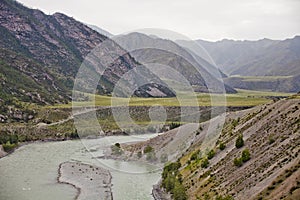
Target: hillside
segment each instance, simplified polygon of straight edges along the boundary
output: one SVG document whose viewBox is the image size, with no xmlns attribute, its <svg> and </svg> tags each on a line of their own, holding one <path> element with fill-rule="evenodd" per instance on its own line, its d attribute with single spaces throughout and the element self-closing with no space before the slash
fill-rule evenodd
<svg viewBox="0 0 300 200">
<path fill-rule="evenodd" d="M 6 36 L 0 38 L 0 48 L 11 51 L 17 54 L 21 54 L 27 59 L 39 64 L 39 71 L 47 70 L 50 76 L 56 77 L 55 84 L 64 86 L 56 89 L 61 90 L 69 94 L 73 86 L 74 79 L 85 57 L 98 45 L 109 38 L 104 36 L 72 18 L 60 13 L 56 13 L 52 15 L 46 15 L 41 11 L 25 7 L 21 4 L 13 0 L 5 0 L 0 2 L 0 27 L 1 35 Z M 113 49 L 103 49 L 104 53 L 108 54 L 113 51 L 118 53 L 122 52 L 118 58 L 110 65 L 110 69 L 106 71 L 101 83 L 98 88 L 98 93 L 110 94 L 114 85 L 121 76 L 128 71 L 138 66 L 138 63 L 126 52 L 117 45 L 113 45 Z M 155 85 L 151 85 L 152 79 L 157 81 L 158 85 L 163 83 L 158 78 L 150 74 L 149 76 L 140 76 L 139 78 L 150 84 L 138 90 L 142 91 L 136 95 L 152 96 L 147 91 L 155 87 L 161 94 L 173 96 L 172 92 L 166 88 Z M 95 64 L 93 73 L 98 74 Z M 46 87 L 43 83 L 35 81 L 40 85 Z M 103 62 L 107 62 L 106 58 L 102 58 Z M 133 84 L 139 80 L 133 79 Z M 28 63 L 24 62 L 19 65 L 25 65 Z M 12 63 L 6 62 L 9 67 Z"/>
<path fill-rule="evenodd" d="M 300 187 L 299 183 L 300 175 L 300 158 L 299 154 L 300 138 L 300 95 L 246 110 L 228 113 L 226 117 L 226 121 L 221 133 L 215 140 L 211 140 L 214 136 L 207 137 L 206 135 L 210 122 L 205 122 L 200 124 L 200 128 L 195 133 L 195 124 L 188 124 L 181 127 L 185 134 L 181 134 L 179 127 L 160 135 L 146 142 L 121 146 L 123 150 L 129 151 L 135 158 L 137 151 L 144 152 L 150 145 L 153 150 L 152 154 L 158 156 L 157 162 L 163 162 L 169 161 L 164 168 L 162 184 L 165 188 L 163 191 L 156 187 L 154 191 L 155 195 L 169 197 L 162 194 L 166 191 L 173 191 L 173 198 L 177 200 L 176 195 L 181 194 L 181 198 L 186 194 L 188 199 L 254 199 L 298 199 L 300 195 Z M 237 147 L 237 137 L 242 134 L 243 144 Z M 166 158 L 162 161 L 162 156 L 166 153 Z M 218 130 L 218 124 L 214 127 Z M 213 145 L 208 146 L 211 141 Z M 183 151 L 178 152 L 179 148 Z M 190 145 L 187 150 L 187 145 Z"/>
<path fill-rule="evenodd" d="M 237 115 L 228 118 L 221 135 L 215 147 L 213 148 L 216 153 L 211 159 L 207 168 L 199 167 L 204 159 L 200 157 L 194 161 L 192 160 L 190 164 L 185 164 L 191 155 L 196 152 L 199 146 L 195 145 L 189 150 L 193 150 L 181 159 L 183 167 L 180 171 L 184 178 L 183 184 L 188 188 L 187 193 L 192 200 L 198 197 L 223 195 L 222 196 L 230 195 L 237 199 L 243 199 L 247 198 L 254 199 L 297 199 L 300 194 L 300 187 L 299 183 L 300 173 L 299 168 L 300 162 L 299 151 L 300 137 L 299 127 L 300 129 L 299 118 L 300 114 L 299 107 L 300 104 L 299 97 L 294 98 L 281 100 L 271 104 L 258 107 L 247 114 L 241 116 Z M 235 166 L 234 159 L 241 156 L 246 148 L 250 153 L 250 160 L 245 160 L 241 166 Z M 244 139 L 244 146 L 240 148 L 236 148 L 236 140 L 239 134 L 242 134 Z M 223 151 L 218 148 L 221 143 L 226 147 Z"/>
</svg>

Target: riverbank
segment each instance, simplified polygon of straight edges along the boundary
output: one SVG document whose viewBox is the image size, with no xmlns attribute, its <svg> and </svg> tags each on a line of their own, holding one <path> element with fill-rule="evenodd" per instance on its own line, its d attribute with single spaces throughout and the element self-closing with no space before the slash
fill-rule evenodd
<svg viewBox="0 0 300 200">
<path fill-rule="evenodd" d="M 157 184 L 153 186 L 152 193 L 152 197 L 153 195 L 154 200 L 171 200 L 171 195 L 167 193 L 162 189 L 160 185 L 161 185 L 161 181 L 160 180 L 158 184 L 157 182 Z"/>
<path fill-rule="evenodd" d="M 0 147 L 0 160 L 3 156 L 4 158 L 7 154 L 7 152 L 5 152 L 1 144 Z"/>
<path fill-rule="evenodd" d="M 58 176 L 58 182 L 64 184 L 68 184 L 74 187 L 77 191 L 76 200 L 85 200 L 83 199 L 90 200 L 98 199 L 105 200 L 112 200 L 113 196 L 111 186 L 112 186 L 111 181 L 112 177 L 109 171 L 103 168 L 77 162 L 64 162 L 59 165 Z"/>
</svg>

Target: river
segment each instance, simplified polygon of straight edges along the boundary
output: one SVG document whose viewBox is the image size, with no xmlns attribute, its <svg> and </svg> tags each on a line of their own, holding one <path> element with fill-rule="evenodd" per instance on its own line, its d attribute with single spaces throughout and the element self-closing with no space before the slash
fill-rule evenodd
<svg viewBox="0 0 300 200">
<path fill-rule="evenodd" d="M 95 159 L 95 157 L 103 155 L 103 150 L 116 142 L 126 142 L 143 141 L 156 135 L 150 134 L 146 134 L 141 136 L 111 136 L 102 138 L 55 142 L 41 142 L 33 143 L 20 147 L 13 153 L 1 159 L 0 160 L 0 200 L 51 200 L 55 199 L 64 200 L 73 200 L 77 191 L 71 185 L 61 184 L 57 184 L 58 168 L 60 163 L 67 161 L 78 161 L 106 168 L 112 173 L 112 188 L 114 200 L 147 200 L 153 199 L 151 195 L 152 186 L 159 181 L 161 170 L 155 166 L 144 163 L 136 162 L 129 162 L 105 159 Z"/>
</svg>

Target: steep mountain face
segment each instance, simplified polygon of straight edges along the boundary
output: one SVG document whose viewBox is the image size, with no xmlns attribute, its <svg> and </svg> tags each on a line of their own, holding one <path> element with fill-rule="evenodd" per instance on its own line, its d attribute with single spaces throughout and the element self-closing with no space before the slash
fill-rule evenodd
<svg viewBox="0 0 300 200">
<path fill-rule="evenodd" d="M 191 53 L 179 45 L 174 42 L 170 40 L 162 39 L 155 37 L 151 37 L 141 33 L 132 33 L 120 36 L 114 39 L 116 42 L 126 49 L 130 50 L 130 53 L 138 62 L 143 63 L 150 64 L 149 68 L 153 70 L 159 68 L 157 71 L 159 72 L 161 78 L 167 81 L 168 80 L 176 81 L 180 84 L 182 80 L 175 75 L 166 67 L 171 67 L 171 69 L 177 72 L 185 78 L 191 85 L 195 91 L 202 92 L 218 92 L 222 92 L 222 87 L 225 88 L 226 92 L 235 93 L 236 91 L 230 87 L 226 85 L 222 85 L 222 82 L 215 77 L 207 71 L 205 67 L 214 68 L 213 66 L 203 60 L 199 61 L 201 58 L 196 59 Z"/>
<path fill-rule="evenodd" d="M 198 41 L 209 53 L 220 68 L 221 70 L 230 75 L 257 76 L 279 76 L 300 75 L 300 37 L 296 35 L 296 37 L 282 41 L 265 39 L 257 41 L 242 41 L 224 40 L 216 42 L 210 42 L 199 40 Z"/>
<path fill-rule="evenodd" d="M 200 166 L 204 158 L 190 159 L 193 154 L 199 150 L 200 143 L 195 144 L 185 156 L 181 158 L 182 166 L 181 172 L 183 176 L 183 181 L 190 199 L 195 199 L 202 197 L 208 196 L 212 199 L 218 195 L 224 196 L 229 195 L 237 199 L 297 199 L 300 195 L 300 187 L 299 183 L 300 173 L 300 158 L 299 154 L 300 136 L 300 111 L 299 107 L 300 103 L 299 96 L 294 97 L 258 107 L 247 112 L 231 114 L 227 117 L 227 121 L 219 138 L 216 145 L 213 149 L 215 154 L 210 157 L 209 163 L 207 168 Z M 237 147 L 237 138 L 241 133 L 243 136 L 244 144 Z M 220 143 L 224 144 L 221 151 L 220 148 Z M 251 154 L 245 153 L 246 150 Z"/>
<path fill-rule="evenodd" d="M 169 131 L 145 142 L 126 145 L 121 145 L 123 149 L 129 151 L 129 155 L 135 158 L 137 152 L 141 152 L 150 146 L 153 150 L 152 154 L 158 158 L 165 153 L 166 159 L 161 163 L 167 162 L 163 171 L 160 186 L 164 188 L 154 187 L 153 193 L 156 199 L 189 199 L 193 200 L 204 199 L 219 199 L 238 200 L 249 199 L 253 200 L 264 199 L 276 200 L 280 199 L 299 200 L 300 194 L 300 95 L 294 96 L 246 110 L 227 113 L 224 127 L 218 122 L 217 117 L 202 123 L 196 132 L 195 129 L 198 125 L 190 123 Z M 207 135 L 213 123 L 217 132 L 221 130 L 220 134 L 215 135 L 215 131 L 211 131 L 211 135 Z M 185 132 L 180 132 L 181 127 Z M 172 195 L 165 193 L 170 191 Z"/>
<path fill-rule="evenodd" d="M 42 11 L 27 8 L 13 0 L 4 0 L 0 2 L 0 30 L 1 34 L 0 43 L 0 48 L 6 50 L 5 53 L 12 52 L 12 55 L 17 54 L 26 58 L 17 64 L 11 59 L 7 59 L 2 52 L 1 59 L 7 67 L 15 66 L 14 70 L 16 70 L 24 76 L 28 76 L 32 78 L 33 74 L 39 74 L 44 71 L 53 81 L 50 86 L 36 77 L 32 80 L 36 83 L 31 85 L 37 95 L 41 97 L 43 103 L 52 103 L 53 101 L 49 99 L 41 92 L 39 92 L 41 87 L 50 89 L 55 93 L 67 93 L 63 97 L 69 96 L 73 87 L 73 82 L 78 70 L 86 56 L 98 45 L 108 38 L 98 33 L 87 26 L 61 13 L 56 13 L 52 15 L 45 15 Z M 98 88 L 98 92 L 104 94 L 110 94 L 114 85 L 120 77 L 128 71 L 139 65 L 130 55 L 125 53 L 114 60 L 110 66 L 110 70 L 107 70 L 101 83 Z M 159 96 L 171 96 L 175 95 L 168 89 L 161 86 L 162 82 L 159 78 L 155 77 L 140 76 L 144 81 L 150 83 L 139 90 L 135 95 L 146 96 L 156 96 L 157 94 L 147 92 L 154 88 L 159 92 Z M 119 52 L 123 50 L 118 45 L 114 45 L 113 51 Z M 33 68 L 30 64 L 27 68 L 23 66 L 29 63 L 36 63 Z M 14 87 L 7 82 L 5 87 Z M 111 50 L 104 49 L 108 55 Z M 151 84 L 155 79 L 158 84 Z M 7 95 L 14 96 L 15 92 Z M 24 95 L 20 92 L 17 96 Z M 96 75 L 98 73 L 94 68 Z M 133 85 L 136 80 L 133 79 Z M 7 75 L 3 74 L 4 78 Z"/>
</svg>

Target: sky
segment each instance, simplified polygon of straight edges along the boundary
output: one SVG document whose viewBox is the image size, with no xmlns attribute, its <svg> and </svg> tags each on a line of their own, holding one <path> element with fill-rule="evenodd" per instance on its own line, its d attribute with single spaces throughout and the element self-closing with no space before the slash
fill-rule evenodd
<svg viewBox="0 0 300 200">
<path fill-rule="evenodd" d="M 245 40 L 256 40 L 265 38 L 276 39 L 282 39 L 291 38 L 296 35 L 300 35 L 300 0 L 105 0 L 17 0 L 26 6 L 39 9 L 48 14 L 52 14 L 56 12 L 61 12 L 82 22 L 95 25 L 114 34 L 119 34 L 145 28 L 158 28 L 171 30 L 184 35 L 192 39 L 202 39 L 211 41 L 215 41 L 224 39 Z"/>
</svg>

